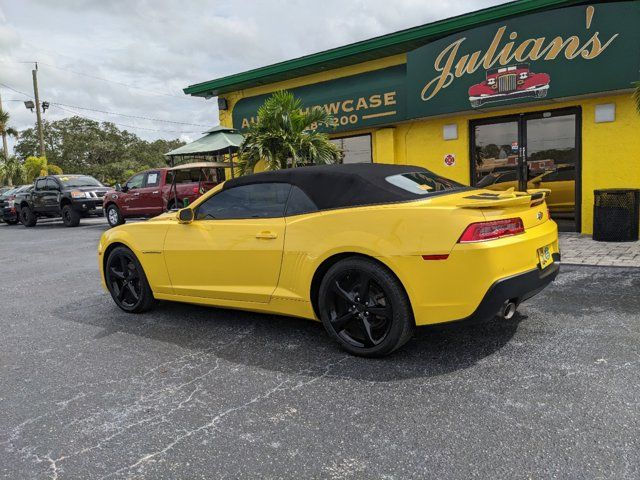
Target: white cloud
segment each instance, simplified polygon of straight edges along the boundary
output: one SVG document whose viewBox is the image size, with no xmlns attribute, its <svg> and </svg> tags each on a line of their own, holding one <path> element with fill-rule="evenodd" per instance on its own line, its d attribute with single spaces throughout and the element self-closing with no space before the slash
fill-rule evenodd
<svg viewBox="0 0 640 480">
<path fill-rule="evenodd" d="M 209 125 L 218 122 L 215 102 L 183 96 L 181 89 L 189 85 L 444 18 L 496 4 L 501 0 L 454 1 L 388 0 L 328 0 L 313 2 L 305 0 L 238 1 L 116 0 L 24 0 L 20 2 L 9 2 L 0 9 L 0 82 L 31 94 L 31 65 L 14 62 L 32 60 L 41 62 L 39 78 L 42 100 L 173 121 Z M 162 131 L 131 130 L 143 138 L 173 138 L 194 139 L 207 128 L 147 121 L 83 111 L 83 116 Z M 23 128 L 33 124 L 36 117 L 21 104 L 22 96 L 1 87 L 5 106 L 12 114 L 15 126 Z M 68 70 L 137 86 L 144 90 L 134 89 L 69 72 Z M 56 119 L 69 116 L 68 112 L 51 107 L 45 118 Z M 173 96 L 158 95 L 150 92 L 163 92 Z"/>
</svg>

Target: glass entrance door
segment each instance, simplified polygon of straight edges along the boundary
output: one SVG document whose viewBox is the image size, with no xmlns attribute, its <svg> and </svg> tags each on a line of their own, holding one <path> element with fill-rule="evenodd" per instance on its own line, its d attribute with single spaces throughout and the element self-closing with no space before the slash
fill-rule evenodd
<svg viewBox="0 0 640 480">
<path fill-rule="evenodd" d="M 552 217 L 563 231 L 575 231 L 579 229 L 579 190 L 576 186 L 579 166 L 579 127 L 580 115 L 578 109 L 565 109 L 555 111 L 539 112 L 495 119 L 485 119 L 471 123 L 472 167 L 472 184 L 478 187 L 496 190 L 505 190 L 512 187 L 519 190 L 543 188 L 552 190 L 547 199 Z"/>
</svg>

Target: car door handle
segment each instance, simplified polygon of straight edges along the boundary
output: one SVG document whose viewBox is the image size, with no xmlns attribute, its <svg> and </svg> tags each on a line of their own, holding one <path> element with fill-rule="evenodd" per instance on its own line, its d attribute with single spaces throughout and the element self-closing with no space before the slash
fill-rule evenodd
<svg viewBox="0 0 640 480">
<path fill-rule="evenodd" d="M 267 231 L 263 231 L 258 233 L 254 236 L 258 239 L 275 239 L 277 238 L 277 234 L 273 232 Z"/>
<path fill-rule="evenodd" d="M 152 194 L 159 194 L 159 191 L 153 191 Z"/>
<path fill-rule="evenodd" d="M 141 195 L 139 194 L 141 193 L 135 193 L 132 195 L 137 196 Z"/>
</svg>

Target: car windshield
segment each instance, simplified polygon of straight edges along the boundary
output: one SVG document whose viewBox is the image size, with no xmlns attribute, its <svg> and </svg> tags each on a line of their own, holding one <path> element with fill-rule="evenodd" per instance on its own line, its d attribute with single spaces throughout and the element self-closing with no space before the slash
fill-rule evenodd
<svg viewBox="0 0 640 480">
<path fill-rule="evenodd" d="M 56 178 L 66 187 L 92 187 L 94 186 L 99 187 L 103 186 L 99 181 L 94 178 L 90 176 L 78 175 L 72 176 L 60 176 Z"/>
<path fill-rule="evenodd" d="M 422 195 L 427 195 L 437 192 L 457 190 L 465 188 L 465 186 L 456 182 L 437 175 L 431 172 L 414 172 L 395 175 L 386 177 L 386 181 L 402 189 L 415 194 Z"/>
<path fill-rule="evenodd" d="M 10 195 L 15 193 L 20 189 L 17 187 L 13 187 L 11 188 L 0 192 L 0 196 L 3 197 L 9 196 Z"/>
</svg>

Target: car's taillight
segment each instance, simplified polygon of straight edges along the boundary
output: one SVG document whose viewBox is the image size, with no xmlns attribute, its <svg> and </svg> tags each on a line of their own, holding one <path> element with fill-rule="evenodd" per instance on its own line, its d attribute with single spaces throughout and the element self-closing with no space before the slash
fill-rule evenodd
<svg viewBox="0 0 640 480">
<path fill-rule="evenodd" d="M 509 219 L 474 223 L 469 225 L 465 230 L 457 243 L 464 243 L 491 240 L 507 236 L 517 235 L 524 232 L 524 226 L 521 218 L 513 218 Z"/>
<path fill-rule="evenodd" d="M 194 194 L 198 194 L 199 192 L 199 190 L 197 186 L 194 186 L 193 188 L 193 192 Z"/>
</svg>

